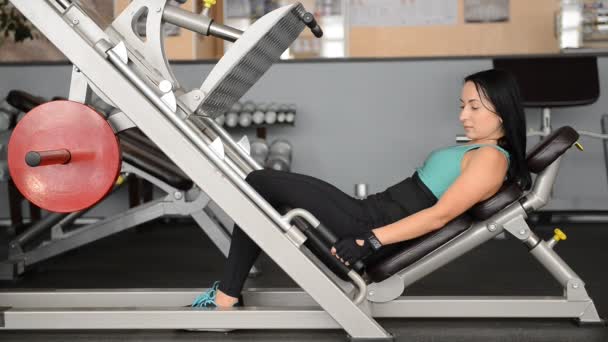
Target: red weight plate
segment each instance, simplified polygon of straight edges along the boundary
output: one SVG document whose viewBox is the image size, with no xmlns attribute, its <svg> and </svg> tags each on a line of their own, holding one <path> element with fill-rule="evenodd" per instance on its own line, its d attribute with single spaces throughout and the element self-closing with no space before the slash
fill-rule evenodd
<svg viewBox="0 0 608 342">
<path fill-rule="evenodd" d="M 102 116 L 91 108 L 80 103 L 69 101 L 53 101 L 41 105 L 28 112 L 15 128 L 8 145 L 8 158 L 10 174 L 16 186 L 27 199 L 38 206 L 49 211 L 67 213 L 89 208 L 104 198 L 114 186 L 121 167 L 121 155 L 118 140 L 110 126 Z M 52 151 L 67 149 L 71 156 L 68 163 L 31 167 L 26 164 L 25 157 L 29 151 Z"/>
</svg>

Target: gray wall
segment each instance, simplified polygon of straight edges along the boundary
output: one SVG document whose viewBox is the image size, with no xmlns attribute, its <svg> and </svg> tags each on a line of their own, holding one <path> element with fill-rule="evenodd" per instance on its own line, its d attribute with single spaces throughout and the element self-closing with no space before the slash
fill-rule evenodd
<svg viewBox="0 0 608 342">
<path fill-rule="evenodd" d="M 367 182 L 371 192 L 380 191 L 411 174 L 432 149 L 455 144 L 454 136 L 463 132 L 458 120 L 460 91 L 463 77 L 470 73 L 491 67 L 491 59 L 453 59 L 449 60 L 404 60 L 400 61 L 283 63 L 275 65 L 243 98 L 266 102 L 274 101 L 298 104 L 296 127 L 273 127 L 268 129 L 269 141 L 283 136 L 294 144 L 293 171 L 319 177 L 352 195 L 354 183 Z M 602 146 L 599 140 L 582 138 L 585 153 L 572 150 L 564 158 L 554 192 L 555 199 L 546 207 L 552 209 L 608 209 L 608 188 Z M 12 89 L 21 89 L 47 97 L 67 95 L 71 68 L 67 66 L 0 66 L 0 97 Z M 604 95 L 593 105 L 553 110 L 554 126 L 570 125 L 577 129 L 599 131 L 600 118 L 608 106 L 608 96 Z M 180 64 L 174 66 L 176 77 L 188 88 L 199 86 L 213 65 L 207 64 Z M 599 58 L 601 89 L 608 89 L 608 58 Z M 109 206 L 120 208 L 125 204 L 124 196 L 118 195 L 112 204 L 105 204 L 91 213 L 102 216 Z M 541 110 L 531 110 L 527 112 L 529 127 L 539 128 Z M 5 188 L 0 187 L 0 217 L 7 217 Z M 244 133 L 254 136 L 254 130 L 234 132 L 235 136 Z M 530 138 L 528 146 L 532 146 L 539 138 Z"/>
</svg>

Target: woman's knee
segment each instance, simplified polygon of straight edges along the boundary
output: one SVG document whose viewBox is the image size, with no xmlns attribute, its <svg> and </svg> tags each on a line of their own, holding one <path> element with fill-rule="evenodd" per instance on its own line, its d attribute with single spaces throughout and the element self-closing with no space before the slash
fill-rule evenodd
<svg viewBox="0 0 608 342">
<path fill-rule="evenodd" d="M 263 178 L 264 178 L 265 170 L 263 169 L 261 170 L 255 170 L 251 172 L 246 176 L 245 181 L 250 184 L 250 185 L 255 187 L 255 185 L 260 184 Z"/>
<path fill-rule="evenodd" d="M 245 181 L 252 187 L 259 192 L 268 187 L 273 177 L 272 170 L 268 169 L 262 169 L 260 170 L 255 170 L 251 172 L 246 176 Z"/>
</svg>

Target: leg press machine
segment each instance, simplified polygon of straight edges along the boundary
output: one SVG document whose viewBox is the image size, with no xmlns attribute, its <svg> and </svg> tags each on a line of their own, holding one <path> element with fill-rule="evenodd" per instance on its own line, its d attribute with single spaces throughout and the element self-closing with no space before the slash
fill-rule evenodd
<svg viewBox="0 0 608 342">
<path fill-rule="evenodd" d="M 527 161 L 537 177 L 531 190 L 525 194 L 514 184 L 507 184 L 493 197 L 479 204 L 441 229 L 417 239 L 390 246 L 363 267 L 351 269 L 341 265 L 327 265 L 332 259 L 311 250 L 329 251 L 333 238 L 331 231 L 305 210 L 296 208 L 281 215 L 244 181 L 246 174 L 261 167 L 249 155 L 247 149 L 237 143 L 213 120 L 242 96 L 280 56 L 306 26 L 316 29 L 315 24 L 301 4 L 285 6 L 265 15 L 244 32 L 215 23 L 204 15 L 198 15 L 167 4 L 165 0 L 135 0 L 104 30 L 75 2 L 68 0 L 10 0 L 18 9 L 69 58 L 75 66 L 69 100 L 85 103 L 91 91 L 119 110 L 107 119 L 116 133 L 137 126 L 215 203 L 254 240 L 302 289 L 250 289 L 243 292 L 245 306 L 226 310 L 184 308 L 201 290 L 102 290 L 4 291 L 0 292 L 0 329 L 175 329 L 198 328 L 223 329 L 343 329 L 352 340 L 393 340 L 392 336 L 375 318 L 394 317 L 516 317 L 571 318 L 583 323 L 602 323 L 595 306 L 585 289 L 585 282 L 553 251 L 558 239 L 542 240 L 526 222 L 527 215 L 547 204 L 564 153 L 577 142 L 578 132 L 567 126 L 554 131 L 529 152 Z M 563 288 L 563 295 L 554 297 L 472 297 L 402 296 L 408 286 L 460 256 L 504 232 L 518 239 Z M 197 90 L 184 90 L 173 75 L 164 55 L 161 27 L 164 21 L 189 29 L 235 42 Z M 142 13 L 147 13 L 146 40 L 134 33 L 133 24 Z"/>
</svg>

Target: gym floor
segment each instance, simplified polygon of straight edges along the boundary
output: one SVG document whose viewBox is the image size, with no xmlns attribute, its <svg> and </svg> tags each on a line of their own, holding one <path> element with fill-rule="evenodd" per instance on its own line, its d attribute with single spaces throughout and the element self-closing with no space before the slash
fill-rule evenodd
<svg viewBox="0 0 608 342">
<path fill-rule="evenodd" d="M 40 264 L 16 282 L 0 282 L 1 289 L 39 288 L 205 288 L 221 276 L 223 257 L 196 225 L 185 222 L 169 222 L 157 221 L 97 242 Z M 561 295 L 561 289 L 553 279 L 528 253 L 524 246 L 513 239 L 491 241 L 410 287 L 410 295 Z M 608 328 L 597 326 L 579 327 L 570 320 L 517 319 L 383 319 L 379 322 L 400 341 L 431 341 L 435 342 L 480 341 L 567 341 L 608 342 Z M 169 340 L 190 341 L 346 341 L 345 331 L 333 330 L 299 331 L 268 331 L 240 330 L 228 333 L 187 332 L 183 331 L 0 331 L 0 341 L 164 341 Z M 558 226 L 568 234 L 568 240 L 558 243 L 556 250 L 583 280 L 602 317 L 608 317 L 608 275 L 604 263 L 608 258 L 606 224 L 593 224 L 571 223 Z M 263 276 L 248 280 L 246 287 L 295 287 L 294 283 L 266 257 L 262 257 Z M 542 238 L 550 238 L 554 226 L 538 226 L 534 229 Z M 0 248 L 6 247 L 6 236 L 0 238 Z"/>
</svg>

